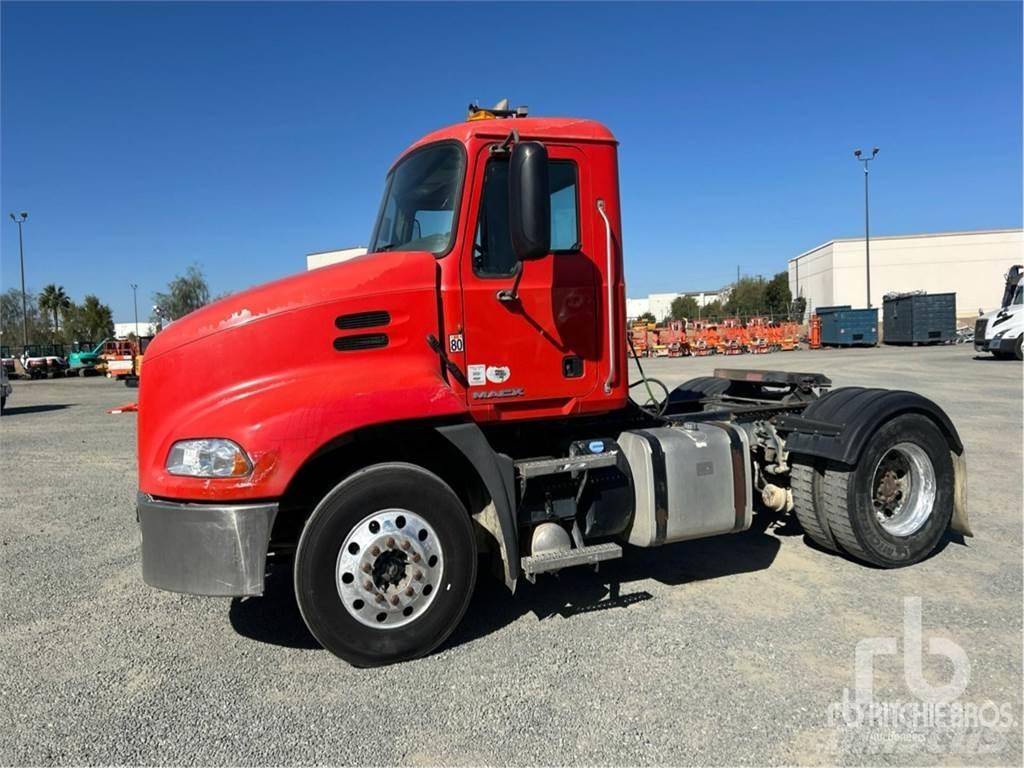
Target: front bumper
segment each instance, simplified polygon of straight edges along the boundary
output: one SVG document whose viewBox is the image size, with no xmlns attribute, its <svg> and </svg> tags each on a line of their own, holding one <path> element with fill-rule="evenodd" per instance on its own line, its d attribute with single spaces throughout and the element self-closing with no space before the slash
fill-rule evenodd
<svg viewBox="0 0 1024 768">
<path fill-rule="evenodd" d="M 278 510 L 277 503 L 239 504 L 197 504 L 157 500 L 140 491 L 137 509 L 142 535 L 142 564 L 144 581 L 151 586 L 175 592 L 217 596 L 262 595 L 267 552 L 272 526 Z"/>
</svg>

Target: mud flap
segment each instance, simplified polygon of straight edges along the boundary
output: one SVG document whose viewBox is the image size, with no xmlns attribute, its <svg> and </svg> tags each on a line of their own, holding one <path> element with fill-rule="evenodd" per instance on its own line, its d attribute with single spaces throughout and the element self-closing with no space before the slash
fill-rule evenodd
<svg viewBox="0 0 1024 768">
<path fill-rule="evenodd" d="M 953 512 L 950 525 L 951 529 L 965 536 L 974 537 L 969 523 L 967 507 L 967 469 L 965 452 L 958 453 L 950 451 L 954 472 L 954 489 Z"/>
</svg>

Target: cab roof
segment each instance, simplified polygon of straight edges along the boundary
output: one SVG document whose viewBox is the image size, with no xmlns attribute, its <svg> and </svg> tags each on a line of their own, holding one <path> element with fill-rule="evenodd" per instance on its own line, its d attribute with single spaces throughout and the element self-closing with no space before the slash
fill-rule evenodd
<svg viewBox="0 0 1024 768">
<path fill-rule="evenodd" d="M 522 118 L 498 118 L 469 120 L 451 125 L 427 134 L 412 144 L 397 159 L 422 146 L 442 140 L 456 140 L 467 145 L 473 138 L 504 139 L 514 129 L 522 139 L 551 140 L 578 142 L 618 143 L 616 138 L 606 126 L 594 120 L 568 117 L 526 117 Z"/>
</svg>

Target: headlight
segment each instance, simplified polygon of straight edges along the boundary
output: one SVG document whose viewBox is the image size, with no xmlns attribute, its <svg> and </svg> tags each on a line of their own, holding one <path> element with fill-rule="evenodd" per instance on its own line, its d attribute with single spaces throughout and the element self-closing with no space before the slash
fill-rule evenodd
<svg viewBox="0 0 1024 768">
<path fill-rule="evenodd" d="M 173 475 L 199 477 L 226 478 L 245 476 L 251 472 L 252 464 L 243 449 L 231 440 L 214 438 L 179 441 L 172 445 L 166 463 L 166 470 Z"/>
</svg>

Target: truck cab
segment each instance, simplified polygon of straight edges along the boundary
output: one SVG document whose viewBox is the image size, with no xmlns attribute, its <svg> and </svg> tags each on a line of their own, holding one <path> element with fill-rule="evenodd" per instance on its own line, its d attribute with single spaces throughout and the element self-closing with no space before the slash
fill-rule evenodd
<svg viewBox="0 0 1024 768">
<path fill-rule="evenodd" d="M 383 196 L 367 255 L 237 293 L 182 318 L 152 339 L 140 385 L 138 447 L 143 578 L 154 587 L 201 595 L 259 595 L 268 565 L 292 569 L 297 601 L 310 632 L 334 654 L 363 667 L 427 654 L 448 636 L 466 611 L 479 564 L 514 590 L 518 580 L 623 556 L 623 545 L 642 548 L 747 529 L 755 511 L 797 515 L 811 538 L 826 548 L 884 567 L 908 565 L 930 555 L 949 527 L 967 532 L 964 451 L 954 427 L 938 406 L 913 393 L 850 388 L 831 391 L 826 375 L 727 370 L 689 383 L 641 407 L 630 399 L 616 140 L 608 128 L 588 119 L 534 117 L 503 104 L 493 109 L 471 108 L 467 120 L 426 135 L 401 154 L 386 175 Z M 198 377 L 185 361 L 196 354 L 211 362 Z M 236 349 L 264 350 L 258 366 Z"/>
<path fill-rule="evenodd" d="M 997 358 L 1023 360 L 1022 343 L 1024 333 L 1024 265 L 1013 265 L 1006 274 L 1004 291 L 999 309 L 980 315 L 975 324 L 974 345 L 977 352 L 990 353 Z"/>
</svg>

